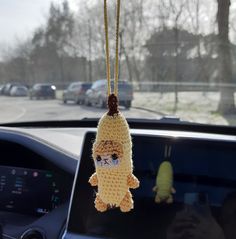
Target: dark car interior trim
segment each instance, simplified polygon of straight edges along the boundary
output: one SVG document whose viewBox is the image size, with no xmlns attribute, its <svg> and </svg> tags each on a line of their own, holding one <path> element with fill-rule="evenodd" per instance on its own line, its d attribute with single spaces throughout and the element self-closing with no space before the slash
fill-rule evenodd
<svg viewBox="0 0 236 239">
<path fill-rule="evenodd" d="M 236 135 L 236 127 L 228 126 L 207 125 L 205 124 L 192 123 L 184 121 L 180 121 L 178 120 L 170 122 L 165 122 L 165 119 L 158 120 L 140 119 L 127 119 L 131 129 L 139 129 L 168 130 L 193 132 L 210 133 Z M 73 128 L 77 127 L 82 128 L 96 128 L 98 123 L 98 118 L 85 118 L 81 120 L 59 121 L 47 121 L 21 122 L 9 123 L 1 124 L 0 126 L 5 127 L 11 127 L 16 128 L 14 127 L 35 128 L 62 128 L 60 127 L 69 128 Z"/>
</svg>

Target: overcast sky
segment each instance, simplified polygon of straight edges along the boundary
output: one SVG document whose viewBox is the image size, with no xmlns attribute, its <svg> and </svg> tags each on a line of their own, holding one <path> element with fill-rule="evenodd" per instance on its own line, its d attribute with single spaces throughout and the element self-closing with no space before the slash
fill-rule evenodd
<svg viewBox="0 0 236 239">
<path fill-rule="evenodd" d="M 24 40 L 28 38 L 37 27 L 45 23 L 45 16 L 47 16 L 50 4 L 52 1 L 56 3 L 62 3 L 64 0 L 0 0 L 0 47 L 10 46 L 14 44 L 17 39 Z M 232 3 L 231 8 L 231 22 L 234 23 L 236 22 L 236 0 L 231 0 Z M 70 7 L 73 11 L 77 11 L 79 4 L 83 0 L 68 0 Z M 203 0 L 210 5 L 217 0 Z M 233 37 L 236 42 L 235 31 L 234 33 L 234 38 L 231 31 L 231 40 Z M 100 0 L 86 0 L 91 3 L 95 1 L 102 1 Z M 211 7 L 209 9 L 213 10 Z"/>
<path fill-rule="evenodd" d="M 42 25 L 45 21 L 45 17 L 48 13 L 49 7 L 51 2 L 60 3 L 64 0 L 51 0 L 53 1 L 47 0 L 0 0 L 0 43 L 9 45 L 13 44 L 17 38 L 22 39 L 26 39 L 32 32 L 36 27 Z M 76 11 L 80 0 L 68 0 L 69 3 L 72 10 Z"/>
</svg>

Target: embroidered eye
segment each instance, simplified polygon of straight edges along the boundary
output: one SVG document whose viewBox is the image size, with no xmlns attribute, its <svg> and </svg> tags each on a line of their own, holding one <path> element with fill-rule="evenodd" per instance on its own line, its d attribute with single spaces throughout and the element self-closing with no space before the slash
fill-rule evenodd
<svg viewBox="0 0 236 239">
<path fill-rule="evenodd" d="M 114 161 L 118 159 L 118 155 L 116 154 L 112 154 L 112 160 L 114 160 Z"/>
<path fill-rule="evenodd" d="M 96 159 L 99 163 L 102 159 L 100 155 L 99 154 L 96 158 Z"/>
</svg>

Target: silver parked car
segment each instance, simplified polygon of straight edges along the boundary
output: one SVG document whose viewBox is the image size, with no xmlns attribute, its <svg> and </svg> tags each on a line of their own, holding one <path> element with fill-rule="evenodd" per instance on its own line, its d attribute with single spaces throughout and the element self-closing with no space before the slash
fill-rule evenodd
<svg viewBox="0 0 236 239">
<path fill-rule="evenodd" d="M 80 82 L 72 82 L 68 87 L 63 93 L 63 102 L 66 103 L 69 101 L 72 101 L 76 103 L 77 104 L 83 104 L 84 102 L 86 92 L 92 85 L 92 83 Z"/>
<path fill-rule="evenodd" d="M 26 96 L 28 95 L 28 91 L 27 87 L 23 86 L 13 86 L 10 91 L 10 96 Z"/>
<path fill-rule="evenodd" d="M 0 85 L 0 95 L 4 94 L 3 93 L 3 92 L 5 85 Z"/>
<path fill-rule="evenodd" d="M 93 83 L 92 87 L 86 92 L 85 103 L 88 106 L 96 106 L 102 108 L 106 107 L 107 101 L 107 80 L 102 79 L 104 80 L 97 80 L 97 81 Z M 119 91 L 119 105 L 121 105 L 125 107 L 126 108 L 130 108 L 132 103 L 133 97 L 133 89 L 132 85 L 128 82 L 123 80 L 120 80 L 118 85 Z M 113 82 L 111 85 L 113 91 Z"/>
</svg>

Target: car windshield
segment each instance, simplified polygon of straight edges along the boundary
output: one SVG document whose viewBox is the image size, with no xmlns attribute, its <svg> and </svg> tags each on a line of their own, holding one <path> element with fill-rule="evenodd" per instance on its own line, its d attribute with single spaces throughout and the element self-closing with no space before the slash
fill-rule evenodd
<svg viewBox="0 0 236 239">
<path fill-rule="evenodd" d="M 128 83 L 119 83 L 119 99 L 120 109 L 126 117 L 133 118 L 158 120 L 165 116 L 173 116 L 181 120 L 198 123 L 236 126 L 235 96 L 236 80 L 236 0 L 187 0 L 131 0 L 121 2 L 121 9 L 119 39 L 119 79 Z M 107 95 L 106 84 L 106 68 L 103 9 L 103 0 L 92 1 L 84 0 L 55 0 L 51 1 L 39 0 L 35 3 L 29 0 L 21 1 L 9 0 L 2 3 L 0 9 L 1 22 L 0 27 L 1 38 L 0 43 L 0 108 L 1 112 L 0 123 L 17 122 L 63 120 L 79 120 L 85 118 L 99 118 L 106 110 Z M 115 50 L 115 14 L 116 0 L 110 0 L 108 4 L 109 26 L 109 37 L 111 68 L 111 78 L 114 74 Z M 20 92 L 21 87 L 13 91 L 13 86 L 26 86 L 26 93 Z M 83 87 L 73 86 L 72 82 L 79 82 Z M 50 88 L 50 92 L 42 91 Z M 37 88 L 41 83 L 41 89 Z"/>
</svg>

